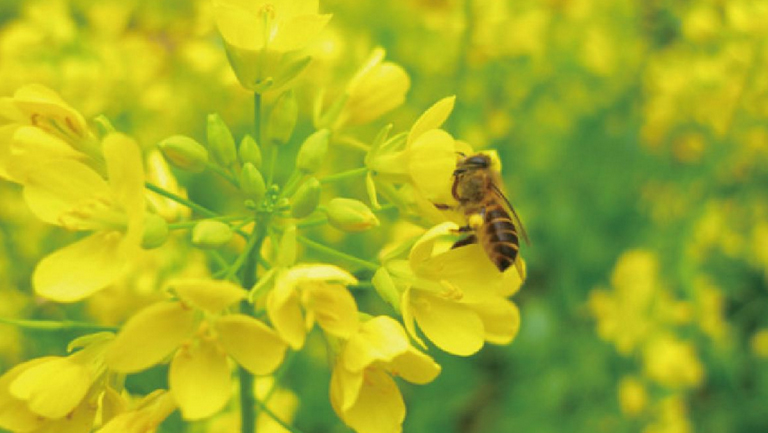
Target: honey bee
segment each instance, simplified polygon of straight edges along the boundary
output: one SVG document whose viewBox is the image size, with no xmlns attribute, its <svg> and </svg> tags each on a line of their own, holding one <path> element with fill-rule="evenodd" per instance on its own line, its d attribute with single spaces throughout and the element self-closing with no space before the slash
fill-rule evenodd
<svg viewBox="0 0 768 433">
<path fill-rule="evenodd" d="M 500 186 L 501 182 L 499 173 L 491 167 L 492 163 L 490 156 L 483 154 L 468 156 L 461 154 L 453 175 L 452 195 L 458 202 L 458 209 L 464 212 L 467 219 L 467 225 L 459 229 L 462 232 L 472 232 L 469 236 L 455 243 L 454 248 L 478 242 L 483 248 L 492 263 L 502 272 L 514 263 L 523 278 L 522 261 L 517 260 L 519 253 L 519 236 L 521 235 L 527 244 L 531 244 L 516 212 L 501 190 Z"/>
</svg>

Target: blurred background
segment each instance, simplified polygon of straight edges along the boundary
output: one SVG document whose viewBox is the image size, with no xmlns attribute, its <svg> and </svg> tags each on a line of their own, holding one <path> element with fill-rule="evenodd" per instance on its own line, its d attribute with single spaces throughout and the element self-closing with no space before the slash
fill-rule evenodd
<svg viewBox="0 0 768 433">
<path fill-rule="evenodd" d="M 444 368 L 441 376 L 429 386 L 402 386 L 408 406 L 405 432 L 768 432 L 768 51 L 768 2 L 760 0 L 528 0 L 396 0 L 386 1 L 322 0 L 320 9 L 334 18 L 311 50 L 314 59 L 297 90 L 302 115 L 295 137 L 311 132 L 311 107 L 318 87 L 341 90 L 373 48 L 379 46 L 412 77 L 406 104 L 375 123 L 351 131 L 368 142 L 385 123 L 394 122 L 396 131 L 406 130 L 423 110 L 442 97 L 455 93 L 458 103 L 445 129 L 478 149 L 499 150 L 506 189 L 533 242 L 523 252 L 528 264 L 529 279 L 515 298 L 523 314 L 520 334 L 510 347 L 487 347 L 470 359 L 430 352 Z M 208 1 L 170 0 L 4 0 L 0 5 L 0 96 L 10 96 L 21 85 L 37 81 L 54 89 L 89 119 L 103 113 L 148 149 L 160 139 L 178 133 L 203 138 L 206 113 L 219 112 L 235 132 L 248 131 L 253 114 L 249 94 L 237 85 L 214 27 Z M 31 219 L 16 185 L 0 184 L 0 316 L 22 318 L 80 318 L 119 324 L 141 301 L 125 298 L 94 299 L 82 305 L 64 307 L 38 302 L 31 294 L 29 276 L 37 260 L 68 236 Z M 282 380 L 299 399 L 293 425 L 303 432 L 344 432 L 328 401 L 328 370 L 323 353 L 296 356 Z M 0 324 L 0 371 L 28 358 L 62 352 L 72 334 L 22 331 Z M 198 201 L 221 207 L 214 182 L 181 178 Z M 343 249 L 370 258 L 387 238 L 386 223 L 373 244 L 352 236 Z M 171 418 L 162 431 L 218 431 L 214 423 L 185 426 Z M 150 372 L 130 385 L 145 393 L 161 374 Z M 349 167 L 351 156 L 342 147 L 332 152 L 333 164 Z M 172 256 L 153 266 L 165 270 L 186 259 Z M 357 186 L 344 194 L 364 197 Z M 361 303 L 376 303 L 361 293 Z"/>
</svg>

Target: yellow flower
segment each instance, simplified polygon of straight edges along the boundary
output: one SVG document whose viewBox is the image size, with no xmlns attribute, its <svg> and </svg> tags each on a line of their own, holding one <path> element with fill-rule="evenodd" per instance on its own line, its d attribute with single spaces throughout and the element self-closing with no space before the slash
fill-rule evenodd
<svg viewBox="0 0 768 433">
<path fill-rule="evenodd" d="M 695 348 L 691 343 L 682 341 L 671 335 L 664 334 L 651 339 L 643 348 L 643 363 L 646 375 L 651 379 L 662 385 L 671 388 L 694 388 L 701 384 L 704 374 L 704 368 L 695 352 Z"/>
<path fill-rule="evenodd" d="M 648 394 L 644 385 L 638 378 L 629 376 L 621 379 L 619 383 L 618 390 L 619 403 L 622 411 L 625 415 L 633 417 L 642 413 L 648 404 Z"/>
<path fill-rule="evenodd" d="M 139 400 L 132 409 L 121 413 L 113 417 L 100 428 L 96 433 L 139 433 L 152 432 L 176 409 L 176 405 L 170 393 L 165 390 L 157 390 Z"/>
<path fill-rule="evenodd" d="M 89 432 L 96 413 L 97 401 L 104 388 L 99 385 L 105 371 L 103 356 L 108 342 L 112 339 L 112 333 L 101 333 L 81 338 L 84 348 L 67 357 L 54 356 L 35 359 L 18 365 L 0 377 L 0 427 L 11 431 L 38 432 L 46 431 Z M 74 341 L 70 346 L 81 344 Z"/>
<path fill-rule="evenodd" d="M 410 183 L 423 198 L 433 203 L 446 203 L 452 201 L 451 194 L 452 175 L 456 165 L 457 152 L 457 144 L 452 136 L 440 128 L 452 111 L 456 97 L 451 96 L 440 100 L 423 113 L 410 129 L 407 135 L 396 136 L 378 146 L 374 146 L 366 156 L 365 163 L 377 180 L 396 183 Z"/>
<path fill-rule="evenodd" d="M 0 98 L 0 116 L 12 122 L 0 128 L 0 176 L 22 184 L 27 176 L 27 171 L 50 160 L 69 159 L 82 162 L 103 173 L 104 164 L 98 140 L 90 130 L 83 116 L 76 110 L 70 106 L 55 92 L 41 85 L 31 84 L 17 90 L 12 98 Z"/>
<path fill-rule="evenodd" d="M 416 332 L 414 321 L 433 343 L 446 352 L 462 356 L 468 356 L 480 350 L 486 341 L 495 344 L 507 344 L 511 342 L 519 330 L 520 319 L 518 307 L 507 298 L 519 289 L 522 283 L 516 269 L 511 267 L 504 273 L 499 272 L 485 254 L 480 245 L 474 244 L 455 249 L 451 248 L 458 226 L 447 221 L 428 230 L 414 245 L 407 260 L 393 260 L 386 263 L 383 272 L 387 272 L 402 293 L 400 305 L 406 329 L 412 337 L 423 345 Z M 378 284 L 379 280 L 375 279 L 373 284 Z"/>
<path fill-rule="evenodd" d="M 113 370 L 124 373 L 132 373 L 144 370 L 163 361 L 173 353 L 169 374 L 170 391 L 185 419 L 201 419 L 212 415 L 222 409 L 229 400 L 231 392 L 230 368 L 227 359 L 227 355 L 253 374 L 262 375 L 271 373 L 281 364 L 287 346 L 275 332 L 257 319 L 241 314 L 223 314 L 225 309 L 247 297 L 245 290 L 229 282 L 210 280 L 181 280 L 171 286 L 181 300 L 157 303 L 139 312 L 125 324 L 106 354 L 106 362 Z"/>
<path fill-rule="evenodd" d="M 357 283 L 356 279 L 349 273 L 335 266 L 319 264 L 303 264 L 281 271 L 276 278 L 274 287 L 267 296 L 266 306 L 270 320 L 281 337 L 295 350 L 303 346 L 308 331 L 316 321 L 324 331 L 338 338 L 348 338 L 358 326 L 358 311 L 354 298 L 344 286 Z"/>
<path fill-rule="evenodd" d="M 396 383 L 391 376 L 399 376 L 412 383 L 423 384 L 431 382 L 440 372 L 440 367 L 428 356 L 418 351 L 410 345 L 407 334 L 399 323 L 393 319 L 385 316 L 380 316 L 371 319 L 361 325 L 357 332 L 352 335 L 343 347 L 337 360 L 332 374 L 330 392 L 332 405 L 337 414 L 346 424 L 359 433 L 392 433 L 402 431 L 402 422 L 405 416 L 405 405 Z"/>
<path fill-rule="evenodd" d="M 410 78 L 404 69 L 398 64 L 391 62 L 383 62 L 385 51 L 381 48 L 376 48 L 364 64 L 348 84 L 344 94 L 346 99 L 333 128 L 338 129 L 345 125 L 366 124 L 378 118 L 396 108 L 404 103 L 406 94 L 410 87 Z"/>
<path fill-rule="evenodd" d="M 144 191 L 144 176 L 140 151 L 134 140 L 120 134 L 111 134 L 104 139 L 103 148 L 109 178 L 105 181 L 97 172 L 83 163 L 66 159 L 45 161 L 30 171 L 24 185 L 24 197 L 32 212 L 43 221 L 76 231 L 93 231 L 91 235 L 50 254 L 38 263 L 33 276 L 33 284 L 38 295 L 60 302 L 74 302 L 87 297 L 109 285 L 122 276 L 131 258 L 139 252 L 143 233 L 145 208 Z"/>
<path fill-rule="evenodd" d="M 655 325 L 651 314 L 658 283 L 657 279 L 658 265 L 655 255 L 645 251 L 629 251 L 620 257 L 613 272 L 611 279 L 613 290 L 594 290 L 590 293 L 589 307 L 593 316 L 597 319 L 598 333 L 601 338 L 614 343 L 619 353 L 627 355 L 645 340 Z"/>
<path fill-rule="evenodd" d="M 318 14 L 319 5 L 317 0 L 214 0 L 214 15 L 217 27 L 225 42 L 230 62 L 240 82 L 245 88 L 256 91 L 265 91 L 264 84 L 270 80 L 274 83 L 273 89 L 285 84 L 297 75 L 307 63 L 305 59 L 292 54 L 312 42 L 329 21 L 332 16 Z"/>
</svg>

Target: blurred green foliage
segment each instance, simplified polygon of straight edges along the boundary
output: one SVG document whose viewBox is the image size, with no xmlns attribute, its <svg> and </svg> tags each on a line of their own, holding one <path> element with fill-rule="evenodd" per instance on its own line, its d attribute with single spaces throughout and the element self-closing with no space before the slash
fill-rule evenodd
<svg viewBox="0 0 768 433">
<path fill-rule="evenodd" d="M 508 195 L 526 225 L 533 244 L 524 250 L 530 276 L 516 299 L 522 311 L 522 330 L 509 347 L 488 347 L 470 360 L 434 353 L 444 373 L 428 387 L 402 386 L 409 410 L 403 430 L 411 432 L 758 432 L 768 430 L 768 283 L 768 5 L 761 1 L 646 1 L 544 0 L 525 2 L 486 0 L 396 0 L 385 2 L 327 0 L 320 9 L 335 16 L 317 46 L 307 80 L 296 93 L 303 110 L 318 85 L 342 86 L 375 45 L 385 47 L 389 59 L 403 66 L 413 81 L 406 105 L 386 117 L 402 129 L 435 100 L 456 93 L 458 103 L 446 129 L 479 149 L 498 149 Z M 105 2 L 125 21 L 109 25 L 95 17 L 95 1 L 4 1 L 0 7 L 0 94 L 9 95 L 21 84 L 38 81 L 57 89 L 88 116 L 104 113 L 148 148 L 165 136 L 179 132 L 203 140 L 206 113 L 220 112 L 238 137 L 248 130 L 252 111 L 247 97 L 226 74 L 226 59 L 211 25 L 205 2 L 163 1 Z M 669 334 L 691 346 L 704 371 L 700 379 L 679 387 L 649 374 L 648 358 L 669 356 L 647 352 L 642 341 L 628 351 L 617 351 L 615 334 L 598 333 L 602 319 L 593 304 L 596 289 L 615 293 L 617 264 L 632 250 L 648 253 L 658 265 L 651 296 L 673 299 L 682 312 L 677 319 L 654 321 L 654 333 Z M 32 301 L 28 278 L 35 261 L 66 235 L 30 221 L 19 199 L 19 188 L 0 184 L 0 285 L 2 317 L 46 318 L 87 317 L 86 306 L 60 308 Z M 322 355 L 293 358 L 284 375 L 285 385 L 301 398 L 294 426 L 304 432 L 346 431 L 329 406 L 327 386 L 330 374 Z M 3 325 L 0 360 L 3 371 L 20 360 L 62 351 L 73 334 L 12 331 Z M 198 201 L 217 208 L 225 185 L 206 178 L 183 179 Z M 624 377 L 638 377 L 646 394 L 645 404 L 633 414 L 620 399 L 619 384 Z M 352 235 L 340 249 L 373 258 L 378 250 Z M 152 371 L 132 379 L 128 386 L 139 393 L 156 380 Z M 329 152 L 337 167 L 351 166 L 349 151 L 339 146 Z M 293 137 L 304 137 L 313 130 L 304 111 Z M 347 197 L 364 197 L 364 187 L 345 185 L 340 190 Z M 373 138 L 382 121 L 356 131 L 358 136 Z M 299 143 L 288 143 L 280 161 L 292 161 Z M 359 302 L 386 311 L 375 299 L 359 291 Z M 182 423 L 170 420 L 163 431 L 181 431 Z M 666 410 L 670 398 L 681 404 Z M 194 424 L 187 431 L 206 431 Z M 382 229 L 380 242 L 390 235 Z"/>
</svg>

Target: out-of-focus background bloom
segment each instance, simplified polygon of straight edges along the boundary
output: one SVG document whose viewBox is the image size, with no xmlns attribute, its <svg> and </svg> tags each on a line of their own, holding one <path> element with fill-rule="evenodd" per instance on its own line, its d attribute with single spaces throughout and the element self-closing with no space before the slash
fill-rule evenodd
<svg viewBox="0 0 768 433">
<path fill-rule="evenodd" d="M 768 2 L 757 0 L 665 2 L 658 0 L 533 0 L 397 0 L 385 1 L 327 0 L 320 3 L 320 13 L 334 16 L 308 48 L 312 58 L 295 93 L 301 109 L 316 106 L 321 118 L 339 104 L 340 116 L 328 124 L 340 140 L 329 149 L 328 158 L 339 171 L 352 166 L 355 156 L 343 142 L 344 133 L 372 140 L 388 121 L 404 132 L 427 107 L 448 95 L 457 95 L 454 110 L 442 128 L 475 149 L 497 149 L 508 195 L 525 224 L 533 244 L 524 250 L 529 278 L 515 298 L 521 313 L 520 333 L 510 347 L 485 346 L 474 358 L 458 358 L 431 350 L 443 373 L 427 387 L 399 383 L 409 408 L 404 430 L 412 432 L 756 432 L 768 429 L 768 140 Z M 4 0 L 0 5 L 0 96 L 11 96 L 18 87 L 37 82 L 54 89 L 89 120 L 102 113 L 147 151 L 163 138 L 178 133 L 205 140 L 206 115 L 217 111 L 238 136 L 248 132 L 253 115 L 250 98 L 228 65 L 224 45 L 216 31 L 213 6 L 209 0 Z M 147 260 L 132 276 L 132 291 L 113 286 L 82 305 L 62 307 L 33 298 L 29 278 L 38 258 L 77 238 L 37 222 L 23 204 L 19 186 L 0 182 L 0 318 L 83 317 L 108 325 L 121 323 L 128 314 L 159 299 L 155 288 L 167 273 L 201 276 L 199 257 L 180 248 Z M 333 414 L 327 388 L 331 373 L 320 342 L 309 336 L 306 352 L 292 360 L 280 385 L 284 406 L 272 410 L 294 416 L 294 425 L 303 432 L 346 431 Z M 0 373 L 23 360 L 53 353 L 62 356 L 72 335 L 23 331 L 0 324 Z M 342 249 L 370 258 L 394 233 L 392 213 L 382 215 L 377 244 L 349 235 Z M 210 177 L 180 178 L 200 202 L 217 205 L 226 186 Z M 133 392 L 148 394 L 154 374 L 151 370 L 128 383 Z M 366 311 L 392 312 L 372 295 L 355 293 Z M 190 427 L 188 431 L 225 431 L 230 420 L 218 419 Z M 338 185 L 342 197 L 366 197 L 365 185 Z M 301 112 L 296 137 L 312 132 L 311 112 Z M 164 424 L 162 431 L 183 431 L 177 413 Z M 356 94 L 366 88 L 382 101 L 377 105 Z M 329 243 L 339 239 L 338 231 L 317 229 Z M 352 106 L 376 112 L 342 112 Z M 295 147 L 280 156 L 294 158 Z M 271 424 L 263 431 L 281 431 Z"/>
</svg>

